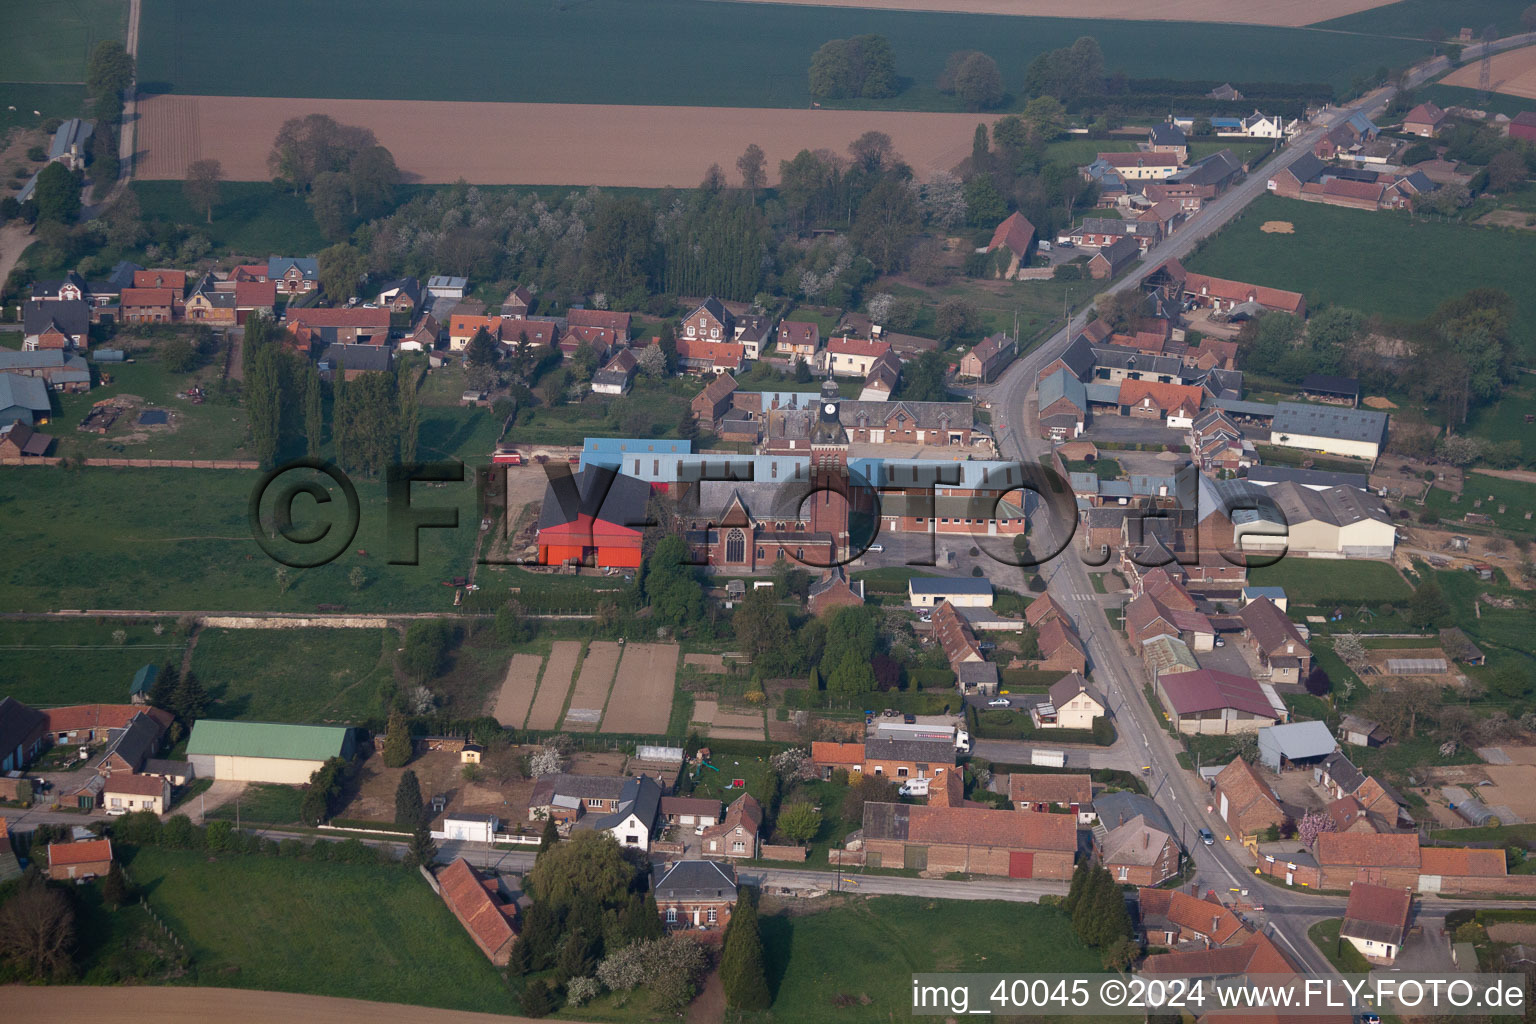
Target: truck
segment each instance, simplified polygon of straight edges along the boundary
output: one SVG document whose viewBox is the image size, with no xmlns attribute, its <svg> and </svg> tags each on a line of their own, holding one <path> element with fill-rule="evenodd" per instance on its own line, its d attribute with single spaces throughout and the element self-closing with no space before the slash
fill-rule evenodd
<svg viewBox="0 0 1536 1024">
<path fill-rule="evenodd" d="M 1067 762 L 1067 755 L 1065 751 L 1059 750 L 1052 750 L 1036 748 L 1031 751 L 1031 764 L 1035 766 L 1059 767 L 1065 767 Z"/>
<path fill-rule="evenodd" d="M 967 731 L 954 726 L 901 723 L 881 720 L 876 725 L 876 733 L 877 738 L 917 740 L 938 740 L 952 743 L 957 753 L 968 753 L 971 748 L 971 739 Z"/>
</svg>

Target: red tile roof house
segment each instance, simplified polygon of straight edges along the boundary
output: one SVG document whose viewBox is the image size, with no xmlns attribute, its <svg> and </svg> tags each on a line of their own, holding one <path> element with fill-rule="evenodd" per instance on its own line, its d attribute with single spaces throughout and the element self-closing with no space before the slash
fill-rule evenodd
<svg viewBox="0 0 1536 1024">
<path fill-rule="evenodd" d="M 1192 943 L 1201 948 L 1215 948 L 1243 944 L 1249 934 L 1241 921 L 1226 907 L 1213 899 L 1201 899 L 1179 890 L 1140 888 L 1138 894 L 1141 928 L 1147 943 L 1151 945 L 1174 947 Z"/>
<path fill-rule="evenodd" d="M 709 827 L 718 824 L 721 817 L 722 806 L 720 801 L 711 799 L 674 796 L 662 796 L 660 803 L 660 811 L 665 824 L 692 829 L 699 826 Z"/>
<path fill-rule="evenodd" d="M 1235 758 L 1216 776 L 1214 792 L 1217 813 L 1232 832 L 1240 837 L 1258 836 L 1272 826 L 1280 826 L 1287 816 L 1275 791 L 1259 774 L 1257 770 L 1241 758 Z"/>
<path fill-rule="evenodd" d="M 120 315 L 123 322 L 136 324 L 151 323 L 171 323 L 175 316 L 176 296 L 171 288 L 124 288 L 121 294 L 120 305 Z"/>
<path fill-rule="evenodd" d="M 732 407 L 733 396 L 737 388 L 737 381 L 729 374 L 722 374 L 714 377 L 690 403 L 690 411 L 699 424 L 709 430 L 713 430 L 715 425 Z"/>
<path fill-rule="evenodd" d="M 1087 671 L 1086 652 L 1081 640 L 1063 618 L 1050 618 L 1040 628 L 1036 636 L 1041 657 L 1036 664 L 1037 668 L 1067 672 L 1083 673 Z"/>
<path fill-rule="evenodd" d="M 307 347 L 317 339 L 325 343 L 362 344 L 382 345 L 387 342 L 391 326 L 391 315 L 388 309 L 357 308 L 291 308 L 286 311 L 285 320 L 289 333 Z"/>
<path fill-rule="evenodd" d="M 1532 142 L 1536 142 L 1536 111 L 1523 111 L 1512 118 L 1508 126 L 1508 138 Z"/>
<path fill-rule="evenodd" d="M 1158 696 L 1179 732 L 1187 734 L 1226 734 L 1253 731 L 1283 721 L 1287 717 L 1279 698 L 1252 679 L 1206 669 L 1159 675 L 1156 685 Z"/>
<path fill-rule="evenodd" d="M 172 786 L 167 779 L 159 776 L 143 775 L 115 771 L 108 775 L 103 787 L 102 804 L 109 814 L 119 814 L 145 810 L 162 815 L 169 809 Z"/>
<path fill-rule="evenodd" d="M 628 342 L 632 328 L 632 313 L 585 309 L 570 309 L 566 315 L 567 325 L 572 328 L 591 327 L 612 331 L 620 342 Z"/>
<path fill-rule="evenodd" d="M 107 875 L 113 859 L 111 841 L 104 838 L 66 843 L 50 843 L 48 847 L 48 876 L 53 881 L 83 880 Z"/>
<path fill-rule="evenodd" d="M 700 374 L 712 373 L 718 375 L 740 373 L 745 364 L 745 349 L 741 344 L 682 338 L 676 341 L 679 369 Z"/>
<path fill-rule="evenodd" d="M 836 376 L 866 377 L 875 361 L 891 349 L 890 344 L 884 341 L 846 337 L 829 339 L 822 355 L 822 369 Z"/>
<path fill-rule="evenodd" d="M 1076 816 L 957 807 L 866 802 L 863 817 L 864 848 L 868 866 L 904 867 L 937 875 L 961 872 L 1016 878 L 1070 879 L 1078 842 Z"/>
<path fill-rule="evenodd" d="M 730 804 L 719 824 L 706 829 L 701 840 L 701 847 L 706 857 L 755 858 L 759 852 L 760 832 L 763 819 L 763 810 L 758 801 L 748 794 L 743 794 Z"/>
<path fill-rule="evenodd" d="M 1090 824 L 1095 816 L 1092 807 L 1092 780 L 1089 774 L 1052 773 L 1032 774 L 1013 773 L 1009 777 L 1008 795 L 1016 811 L 1032 811 L 1038 813 L 1049 813 L 1052 808 L 1071 811 L 1077 814 L 1080 824 Z"/>
<path fill-rule="evenodd" d="M 1404 118 L 1402 126 L 1403 132 L 1429 138 L 1436 137 L 1447 116 L 1445 111 L 1432 102 L 1424 102 L 1413 108 Z"/>
<path fill-rule="evenodd" d="M 1173 259 L 1162 265 L 1174 279 L 1182 278 L 1181 289 L 1184 297 L 1195 301 L 1198 305 L 1219 311 L 1229 311 L 1235 306 L 1248 302 L 1255 302 L 1268 311 L 1286 312 L 1302 317 L 1306 315 L 1305 299 L 1301 294 L 1277 289 L 1187 272 Z"/>
<path fill-rule="evenodd" d="M 164 726 L 169 727 L 171 717 L 166 711 L 132 704 L 92 704 L 53 708 L 44 711 L 47 721 L 47 730 L 53 743 L 60 745 L 87 745 L 108 740 L 111 731 L 126 728 L 137 715 L 145 713 L 160 719 Z"/>
<path fill-rule="evenodd" d="M 503 897 L 497 878 L 484 879 L 461 856 L 437 873 L 437 882 L 444 902 L 470 935 L 475 943 L 495 966 L 504 967 L 508 964 L 512 947 L 517 940 L 516 928 L 517 908 Z"/>
<path fill-rule="evenodd" d="M 1312 654 L 1293 623 L 1268 597 L 1261 597 L 1245 605 L 1238 613 L 1245 630 L 1255 644 L 1262 665 L 1269 670 L 1271 683 L 1301 683 L 1306 677 L 1311 669 Z"/>
<path fill-rule="evenodd" d="M 1372 964 L 1387 965 L 1394 963 L 1406 936 L 1412 904 L 1412 890 L 1356 882 L 1351 888 L 1348 902 L 1339 931 L 1340 940 L 1349 942 Z"/>
<path fill-rule="evenodd" d="M 1421 863 L 1418 836 L 1414 834 L 1336 833 L 1324 832 L 1318 836 L 1314 853 L 1319 865 L 1321 888 L 1331 890 L 1343 890 L 1358 882 L 1412 889 L 1418 886 Z"/>
<path fill-rule="evenodd" d="M 1034 242 L 1036 233 L 1032 224 L 1020 213 L 1015 211 L 998 225 L 986 248 L 989 254 L 1004 248 L 1008 254 L 1007 264 L 998 266 L 996 276 L 1006 279 L 1015 278 L 1022 267 Z"/>
<path fill-rule="evenodd" d="M 865 745 L 861 743 L 849 743 L 816 741 L 811 744 L 811 759 L 813 766 L 817 768 L 824 780 L 830 780 L 837 770 L 847 771 L 850 775 L 861 773 L 865 759 Z"/>
<path fill-rule="evenodd" d="M 1196 977 L 1226 978 L 1246 974 L 1267 974 L 1288 975 L 1296 973 L 1296 968 L 1273 941 L 1267 935 L 1244 930 L 1242 943 L 1217 949 L 1174 952 L 1146 957 L 1140 973 L 1148 976 L 1189 978 Z M 1228 1024 L 1238 1018 L 1221 1015 L 1216 1019 Z M 1319 1021 L 1332 1019 L 1308 1016 L 1305 1021 Z"/>
<path fill-rule="evenodd" d="M 1202 388 L 1195 386 L 1126 378 L 1121 381 L 1117 401 L 1121 414 L 1132 418 L 1164 420 L 1166 426 L 1175 429 L 1188 429 L 1199 411 L 1203 397 Z"/>
</svg>

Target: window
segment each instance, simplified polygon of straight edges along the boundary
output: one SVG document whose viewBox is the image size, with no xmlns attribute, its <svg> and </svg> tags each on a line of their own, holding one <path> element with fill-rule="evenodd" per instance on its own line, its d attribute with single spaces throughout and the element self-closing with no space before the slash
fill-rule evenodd
<svg viewBox="0 0 1536 1024">
<path fill-rule="evenodd" d="M 1126 880 L 1128 876 L 1128 867 L 1121 865 L 1118 870 L 1118 878 L 1122 881 Z"/>
<path fill-rule="evenodd" d="M 741 562 L 745 560 L 745 537 L 740 529 L 732 529 L 727 536 L 726 545 L 726 562 Z"/>
<path fill-rule="evenodd" d="M 669 925 L 677 923 L 677 910 L 673 907 L 668 907 L 666 911 L 666 921 Z"/>
<path fill-rule="evenodd" d="M 732 842 L 732 852 L 745 852 L 745 843 L 739 840 L 737 840 Z"/>
<path fill-rule="evenodd" d="M 122 807 L 122 802 L 120 798 L 115 797 L 111 799 L 111 805 L 114 807 Z"/>
<path fill-rule="evenodd" d="M 717 911 L 714 907 L 707 910 L 707 923 L 714 926 L 717 922 Z"/>
<path fill-rule="evenodd" d="M 897 776 L 903 778 L 909 776 L 909 770 L 904 766 L 897 767 Z"/>
<path fill-rule="evenodd" d="M 587 806 L 590 807 L 599 808 L 603 806 L 603 802 L 602 798 L 587 798 Z"/>
</svg>

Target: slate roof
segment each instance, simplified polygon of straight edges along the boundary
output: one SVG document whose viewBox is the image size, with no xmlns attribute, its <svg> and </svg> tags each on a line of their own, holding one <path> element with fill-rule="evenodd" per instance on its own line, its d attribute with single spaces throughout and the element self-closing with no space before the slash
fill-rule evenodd
<svg viewBox="0 0 1536 1024">
<path fill-rule="evenodd" d="M 353 371 L 374 371 L 383 372 L 391 369 L 393 361 L 393 350 L 380 345 L 333 343 L 324 350 L 319 360 L 322 369 Z"/>
<path fill-rule="evenodd" d="M 1176 125 L 1170 122 L 1160 122 L 1152 126 L 1149 133 L 1149 138 L 1152 145 L 1182 146 L 1186 144 L 1187 139 L 1184 131 Z"/>
<path fill-rule="evenodd" d="M 654 825 L 658 815 L 662 792 L 659 784 L 648 775 L 625 780 L 616 810 L 606 815 L 584 817 L 576 827 L 604 830 L 613 828 L 621 824 L 632 814 L 648 827 Z"/>
<path fill-rule="evenodd" d="M 1054 707 L 1060 709 L 1067 703 L 1081 694 L 1085 694 L 1104 708 L 1105 702 L 1103 696 L 1085 680 L 1082 675 L 1074 671 L 1061 678 L 1048 689 L 1048 694 Z"/>
<path fill-rule="evenodd" d="M 922 577 L 914 576 L 909 579 L 909 592 L 914 595 L 925 594 L 938 594 L 992 595 L 992 585 L 989 579 L 970 577 Z"/>
<path fill-rule="evenodd" d="M 1059 369 L 1039 382 L 1038 389 L 1038 405 L 1042 410 L 1064 397 L 1078 410 L 1087 410 L 1087 396 L 1083 383 L 1064 369 Z"/>
<path fill-rule="evenodd" d="M 23 320 L 24 334 L 29 337 L 43 333 L 50 327 L 55 327 L 63 333 L 73 336 L 84 336 L 89 330 L 90 306 L 82 300 L 29 300 L 24 307 Z"/>
<path fill-rule="evenodd" d="M 155 750 L 166 727 L 164 723 L 144 712 L 134 716 L 125 728 L 112 734 L 101 760 L 105 760 L 115 754 L 122 758 L 136 772 Z"/>
<path fill-rule="evenodd" d="M 1297 649 L 1296 654 L 1310 653 L 1294 624 L 1270 599 L 1261 597 L 1244 606 L 1237 614 L 1258 646 L 1268 654 L 1285 653 L 1286 645 L 1294 645 Z"/>
<path fill-rule="evenodd" d="M 864 744 L 866 762 L 900 761 L 905 762 L 939 763 L 945 765 L 954 765 L 954 744 L 945 740 L 903 739 L 874 737 L 866 740 Z"/>
<path fill-rule="evenodd" d="M 1321 767 L 1341 790 L 1347 794 L 1356 792 L 1368 777 L 1353 763 L 1343 751 L 1336 750 L 1322 761 Z"/>
<path fill-rule="evenodd" d="M 1168 177 L 1165 181 L 1183 184 L 1223 186 L 1241 171 L 1241 163 L 1230 149 L 1224 149 L 1194 162 L 1189 166 Z"/>
<path fill-rule="evenodd" d="M 1314 181 L 1325 171 L 1326 165 L 1311 152 L 1304 152 L 1283 169 L 1289 172 L 1298 182 L 1303 183 Z"/>
<path fill-rule="evenodd" d="M 1138 817 L 1142 817 L 1151 825 L 1170 835 L 1175 832 L 1166 815 L 1151 798 L 1139 793 L 1121 791 L 1101 794 L 1093 800 L 1093 809 L 1106 829 L 1113 830 Z"/>
<path fill-rule="evenodd" d="M 23 456 L 45 456 L 55 438 L 51 435 L 34 430 L 31 426 L 18 420 L 0 427 L 0 439 L 10 439 L 17 447 Z"/>
<path fill-rule="evenodd" d="M 1332 405 L 1319 405 L 1290 402 L 1281 402 L 1277 406 L 1271 429 L 1276 434 L 1295 434 L 1384 444 L 1389 414 L 1367 409 L 1355 409 Z"/>
<path fill-rule="evenodd" d="M 658 901 L 714 899 L 735 901 L 739 885 L 733 865 L 704 860 L 681 860 L 654 866 L 652 870 L 652 891 Z"/>
<path fill-rule="evenodd" d="M 25 744 L 46 726 L 45 714 L 7 696 L 0 700 L 0 751 L 10 752 Z"/>
<path fill-rule="evenodd" d="M 615 472 L 605 466 L 590 466 L 570 476 L 570 486 L 556 486 L 560 479 L 552 479 L 546 490 L 538 524 L 539 530 L 574 522 L 583 515 L 618 526 L 637 529 L 644 523 L 651 494 L 650 486 L 642 480 Z"/>
<path fill-rule="evenodd" d="M 538 778 L 529 797 L 529 807 L 549 806 L 557 795 L 572 796 L 582 800 L 593 798 L 616 800 L 621 796 L 626 779 L 621 776 L 590 776 L 559 773 Z"/>
<path fill-rule="evenodd" d="M 1324 487 L 1349 486 L 1361 488 L 1368 486 L 1368 477 L 1363 474 L 1306 469 L 1296 467 L 1261 465 L 1250 467 L 1246 478 L 1250 483 L 1269 484 L 1293 482 L 1303 486 Z"/>
<path fill-rule="evenodd" d="M 289 258 L 273 256 L 269 258 L 267 265 L 267 276 L 269 280 L 275 280 L 281 278 L 290 267 L 297 268 L 306 280 L 318 280 L 318 260 L 311 258 Z"/>
</svg>

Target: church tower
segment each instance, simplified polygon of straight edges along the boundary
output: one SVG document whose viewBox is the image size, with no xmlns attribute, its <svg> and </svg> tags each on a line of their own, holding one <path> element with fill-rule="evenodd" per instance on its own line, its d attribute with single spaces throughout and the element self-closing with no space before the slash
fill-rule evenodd
<svg viewBox="0 0 1536 1024">
<path fill-rule="evenodd" d="M 846 557 L 849 549 L 849 512 L 851 500 L 848 460 L 849 440 L 840 418 L 840 395 L 836 382 L 829 376 L 822 385 L 819 403 L 810 433 L 811 459 L 811 528 L 813 532 L 829 535 L 833 543 L 833 562 L 839 562 Z"/>
</svg>

